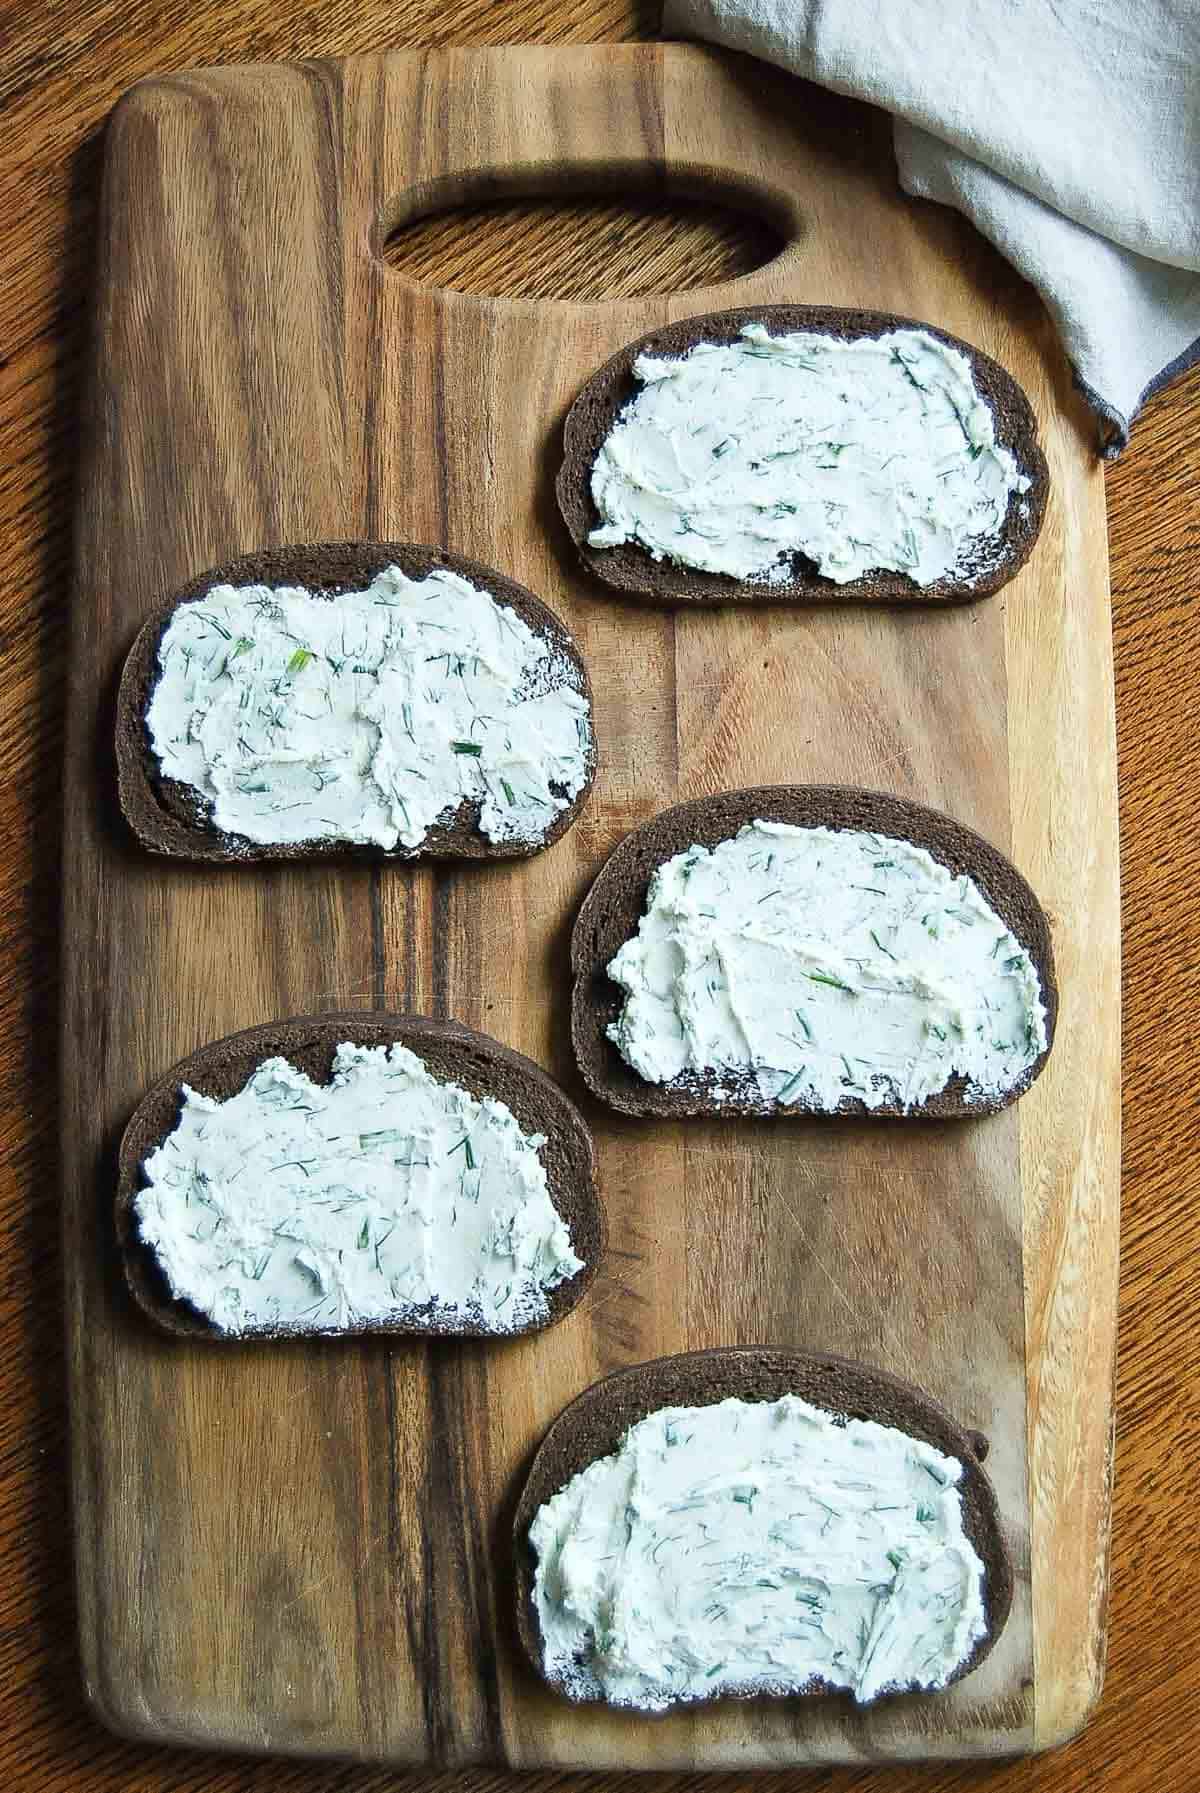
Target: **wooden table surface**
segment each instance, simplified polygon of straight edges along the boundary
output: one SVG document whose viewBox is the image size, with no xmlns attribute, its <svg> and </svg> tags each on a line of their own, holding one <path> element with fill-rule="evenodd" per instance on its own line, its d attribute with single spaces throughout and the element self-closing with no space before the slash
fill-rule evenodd
<svg viewBox="0 0 1200 1793">
<path fill-rule="evenodd" d="M 0 305 L 0 640 L 4 726 L 0 734 L 0 1080 L 0 1231 L 8 1274 L 0 1281 L 0 1778 L 11 1787 L 206 1792 L 227 1788 L 384 1788 L 398 1777 L 369 1771 L 155 1752 L 108 1737 L 85 1712 L 79 1695 L 66 1493 L 56 1151 L 59 768 L 76 418 L 103 119 L 121 92 L 143 75 L 204 63 L 344 54 L 371 47 L 467 42 L 621 40 L 654 34 L 658 6 L 638 0 L 316 0 L 0 0 L 0 85 L 4 123 Z M 1123 459 L 1107 473 L 1120 745 L 1125 976 L 1123 1255 L 1109 1667 L 1105 1698 L 1085 1735 L 1056 1755 L 1007 1767 L 855 1771 L 786 1781 L 838 1790 L 1002 1787 L 1006 1793 L 1194 1789 L 1200 1780 L 1200 1604 L 1193 1589 L 1200 1483 L 1200 1332 L 1191 1313 L 1200 1289 L 1200 1175 L 1194 1015 L 1200 1005 L 1200 798 L 1193 666 L 1200 655 L 1200 368 L 1151 403 Z M 537 283 L 570 236 L 576 280 L 675 279 L 684 265 L 730 271 L 756 244 L 703 218 L 664 244 L 660 221 L 599 214 L 550 227 L 531 210 L 477 253 L 456 226 L 429 227 L 410 248 L 410 265 L 481 280 L 481 260 Z M 511 1776 L 427 1776 L 422 1783 L 492 1790 L 520 1785 Z M 598 1790 L 643 1778 L 590 1776 L 577 1784 Z M 863 110 L 846 106 L 847 124 L 878 128 Z M 527 1777 L 542 1790 L 558 1777 Z"/>
</svg>

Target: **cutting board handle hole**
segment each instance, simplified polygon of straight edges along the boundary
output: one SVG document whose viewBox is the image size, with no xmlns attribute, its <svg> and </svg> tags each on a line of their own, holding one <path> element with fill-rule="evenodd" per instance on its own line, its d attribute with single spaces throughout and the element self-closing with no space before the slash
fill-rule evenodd
<svg viewBox="0 0 1200 1793">
<path fill-rule="evenodd" d="M 483 297 L 594 303 L 670 294 L 736 281 L 783 255 L 801 233 L 793 199 L 766 186 L 696 169 L 678 172 L 633 164 L 482 172 L 446 178 L 406 192 L 382 213 L 375 248 L 389 270 L 416 284 Z"/>
</svg>

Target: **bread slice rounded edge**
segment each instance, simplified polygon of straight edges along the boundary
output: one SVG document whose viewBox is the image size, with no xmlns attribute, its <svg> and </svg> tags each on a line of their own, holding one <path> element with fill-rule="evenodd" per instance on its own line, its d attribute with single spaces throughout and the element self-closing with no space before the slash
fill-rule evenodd
<svg viewBox="0 0 1200 1793">
<path fill-rule="evenodd" d="M 986 353 L 927 322 L 894 314 L 824 306 L 766 305 L 702 314 L 658 327 L 622 349 L 593 374 L 571 405 L 563 429 L 564 459 L 555 485 L 559 508 L 580 558 L 591 573 L 629 599 L 666 606 L 799 605 L 854 603 L 944 605 L 970 602 L 993 593 L 1010 580 L 1026 561 L 1041 531 L 1050 480 L 1031 404 L 1015 378 Z M 808 330 L 847 340 L 878 336 L 897 329 L 919 330 L 958 350 L 969 360 L 977 387 L 995 418 L 997 441 L 1009 449 L 1032 484 L 1024 494 L 1012 493 L 994 560 L 973 575 L 947 575 L 924 587 L 897 572 L 876 571 L 841 585 L 814 571 L 799 570 L 780 583 L 748 581 L 656 560 L 634 543 L 604 550 L 589 547 L 587 536 L 600 520 L 591 495 L 591 473 L 599 449 L 623 409 L 640 388 L 632 372 L 640 354 L 680 355 L 701 342 L 729 342 L 750 322 L 778 332 Z"/>
<path fill-rule="evenodd" d="M 602 867 L 580 909 L 572 934 L 572 1040 L 579 1068 L 591 1092 L 620 1112 L 641 1116 L 753 1116 L 789 1120 L 825 1120 L 846 1116 L 880 1119 L 972 1118 L 1000 1111 L 1023 1094 L 1040 1073 L 1052 1047 L 1059 1005 L 1049 921 L 1034 891 L 1009 860 L 980 834 L 938 811 L 897 796 L 852 787 L 784 784 L 725 792 L 673 806 L 626 836 Z M 800 826 L 871 831 L 911 841 L 957 874 L 967 872 L 1034 961 L 1046 1011 L 1047 1048 L 1020 1079 L 1004 1091 L 968 1100 L 965 1082 L 957 1077 L 921 1104 L 906 1109 L 893 1100 L 869 1109 L 860 1098 L 848 1096 L 833 1110 L 798 1104 L 785 1106 L 744 1096 L 718 1101 L 705 1088 L 720 1081 L 715 1075 L 681 1084 L 649 1084 L 628 1066 L 604 1031 L 621 1010 L 622 996 L 605 969 L 621 945 L 635 935 L 645 907 L 650 877 L 658 866 L 695 843 L 711 848 L 757 818 Z"/>
<path fill-rule="evenodd" d="M 589 1128 L 567 1095 L 537 1064 L 491 1037 L 452 1021 L 374 1011 L 351 1011 L 290 1018 L 256 1026 L 203 1046 L 159 1077 L 140 1100 L 123 1133 L 118 1155 L 115 1230 L 126 1284 L 137 1306 L 158 1328 L 180 1338 L 230 1345 L 250 1344 L 272 1339 L 395 1335 L 484 1338 L 499 1341 L 541 1330 L 566 1316 L 585 1295 L 597 1273 L 607 1247 L 607 1220 L 596 1182 L 594 1146 Z M 134 1207 L 144 1161 L 178 1123 L 182 1083 L 217 1099 L 240 1091 L 255 1068 L 270 1056 L 283 1056 L 319 1083 L 328 1082 L 336 1046 L 347 1041 L 367 1047 L 399 1043 L 416 1053 L 439 1080 L 457 1082 L 478 1100 L 490 1095 L 507 1103 L 525 1132 L 546 1134 L 541 1153 L 552 1203 L 571 1229 L 572 1245 L 585 1268 L 547 1292 L 548 1317 L 509 1331 L 424 1324 L 412 1318 L 379 1321 L 338 1331 L 289 1325 L 237 1334 L 223 1332 L 189 1303 L 174 1298 L 153 1249 L 140 1240 Z"/>
<path fill-rule="evenodd" d="M 528 1533 L 539 1508 L 591 1463 L 615 1452 L 629 1428 L 650 1413 L 672 1405 L 707 1406 L 732 1396 L 750 1400 L 774 1400 L 790 1392 L 831 1413 L 888 1424 L 963 1462 L 965 1473 L 961 1487 L 965 1532 L 984 1565 L 986 1633 L 948 1679 L 955 1682 L 978 1667 L 992 1650 L 1009 1616 L 1013 1595 L 1013 1565 L 1003 1534 L 994 1488 L 980 1463 L 987 1441 L 961 1427 L 940 1404 L 906 1379 L 841 1356 L 757 1347 L 724 1347 L 664 1357 L 617 1371 L 583 1391 L 552 1423 L 536 1453 L 515 1510 L 513 1533 L 516 1576 L 516 1621 L 521 1644 L 536 1673 L 566 1698 L 582 1702 L 583 1697 L 546 1670 L 534 1591 L 536 1560 Z M 846 1692 L 816 1678 L 794 1688 L 786 1697 L 809 1697 Z M 747 1688 L 724 1692 L 711 1698 L 784 1697 Z M 687 1708 L 710 1701 L 686 1701 Z"/>
<path fill-rule="evenodd" d="M 118 789 L 121 808 L 138 841 L 151 852 L 192 861 L 232 863 L 339 858 L 379 861 L 497 860 L 529 857 L 553 844 L 579 816 L 588 801 L 596 772 L 595 706 L 587 668 L 578 645 L 559 617 L 528 589 L 488 566 L 432 546 L 411 543 L 350 541 L 290 545 L 259 550 L 201 574 L 154 606 L 127 653 L 118 690 L 115 731 Z M 440 568 L 457 574 L 516 612 L 535 634 L 548 641 L 572 668 L 571 684 L 588 701 L 593 730 L 585 784 L 539 840 L 492 842 L 478 831 L 480 803 L 466 799 L 452 816 L 433 825 L 419 847 L 388 849 L 330 839 L 265 845 L 215 828 L 206 798 L 185 783 L 163 777 L 147 736 L 145 717 L 159 673 L 157 656 L 162 634 L 179 605 L 203 600 L 217 584 L 295 585 L 329 598 L 365 588 L 376 575 L 392 565 L 414 580 Z"/>
</svg>

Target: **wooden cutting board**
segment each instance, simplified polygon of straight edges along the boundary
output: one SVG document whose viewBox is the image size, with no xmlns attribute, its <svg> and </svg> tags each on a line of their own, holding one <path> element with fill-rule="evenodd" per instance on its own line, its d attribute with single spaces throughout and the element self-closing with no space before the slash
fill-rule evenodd
<svg viewBox="0 0 1200 1793">
<path fill-rule="evenodd" d="M 1115 760 L 1103 493 L 1066 372 L 1037 301 L 956 217 L 899 196 L 891 169 L 806 114 L 806 88 L 691 47 L 469 50 L 203 72 L 140 85 L 121 105 L 110 132 L 76 562 L 64 860 L 64 1205 L 82 1657 L 90 1701 L 108 1723 L 145 1739 L 418 1762 L 705 1767 L 1011 1753 L 1057 1742 L 1080 1724 L 1101 1682 L 1118 1196 L 1118 939 Z M 592 1295 L 556 1329 L 520 1342 L 187 1348 L 149 1333 L 122 1296 L 111 1239 L 115 1140 L 144 1087 L 179 1057 L 236 1028 L 297 1012 L 378 1005 L 457 1017 L 528 1053 L 580 1094 L 567 1042 L 569 923 L 592 877 L 622 834 L 675 799 L 745 783 L 855 781 L 941 806 L 1009 851 L 1051 912 L 1064 1001 L 1056 1051 L 1032 1094 L 1002 1116 L 967 1124 L 633 1124 L 590 1106 L 613 1249 Z M 1019 1577 L 1012 1621 L 985 1667 L 941 1697 L 895 1699 L 864 1715 L 845 1702 L 727 1704 L 657 1722 L 568 1707 L 541 1687 L 515 1654 L 507 1525 L 530 1452 L 562 1405 L 607 1370 L 665 1352 L 728 1342 L 830 1348 L 907 1374 L 984 1434 Z M 602 767 L 588 813 L 552 851 L 515 867 L 188 869 L 139 854 L 115 813 L 109 733 L 119 663 L 153 601 L 194 574 L 261 544 L 354 536 L 437 542 L 502 567 L 558 608 L 586 652 L 594 684 Z M 1054 481 L 1043 536 L 1022 575 L 993 601 L 941 613 L 855 609 L 678 615 L 623 606 L 576 571 L 550 497 L 563 411 L 589 373 L 622 343 L 671 317 L 779 300 L 894 309 L 954 330 L 1003 361 L 1034 401 Z M 782 223 L 789 247 L 752 276 L 669 298 L 590 304 L 487 299 L 420 287 L 384 266 L 379 249 L 395 222 L 457 199 L 566 184 L 717 191 Z"/>
</svg>

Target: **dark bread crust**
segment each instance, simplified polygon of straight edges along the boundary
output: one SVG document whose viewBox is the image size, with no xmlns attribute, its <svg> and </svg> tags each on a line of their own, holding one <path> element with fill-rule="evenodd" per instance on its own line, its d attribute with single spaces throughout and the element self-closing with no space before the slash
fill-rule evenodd
<svg viewBox="0 0 1200 1793">
<path fill-rule="evenodd" d="M 336 858 L 379 860 L 511 859 L 528 857 L 553 843 L 577 819 L 588 799 L 595 773 L 594 706 L 587 670 L 577 645 L 557 615 L 524 587 L 487 566 L 431 546 L 393 542 L 334 542 L 263 549 L 200 575 L 156 606 L 135 637 L 123 668 L 117 704 L 116 751 L 121 809 L 142 845 L 153 852 L 179 858 L 223 863 Z M 165 628 L 178 605 L 202 600 L 216 584 L 297 585 L 329 598 L 367 586 L 378 573 L 393 565 L 414 580 L 438 568 L 455 572 L 515 611 L 534 633 L 548 641 L 574 669 L 573 684 L 593 710 L 593 740 L 586 784 L 538 842 L 492 842 L 478 831 L 479 803 L 464 801 L 452 817 L 434 824 L 419 847 L 391 849 L 327 840 L 266 846 L 214 828 L 208 803 L 188 784 L 163 777 L 146 732 L 145 717 L 158 675 L 158 648 Z"/>
<path fill-rule="evenodd" d="M 595 576 L 632 599 L 672 606 L 841 603 L 847 601 L 942 605 L 965 602 L 991 594 L 1010 579 L 1026 560 L 1041 529 L 1048 492 L 1048 467 L 1038 441 L 1037 422 L 1025 393 L 1000 364 L 969 344 L 927 323 L 893 314 L 828 307 L 775 305 L 743 308 L 684 319 L 652 331 L 620 351 L 595 373 L 572 404 L 564 425 L 564 459 L 556 484 L 559 508 L 582 561 Z M 994 416 L 997 441 L 1009 449 L 1032 484 L 1024 495 L 1012 494 L 1002 533 L 968 576 L 947 576 L 921 587 L 904 574 L 880 570 L 841 585 L 822 575 L 801 555 L 792 556 L 792 577 L 777 584 L 753 582 L 658 561 L 636 543 L 609 549 L 591 549 L 586 538 L 600 520 L 591 495 L 591 473 L 598 451 L 621 412 L 640 388 L 633 374 L 634 361 L 643 353 L 678 357 L 701 342 L 723 343 L 735 340 L 743 326 L 756 321 L 775 333 L 809 330 L 847 341 L 907 328 L 921 330 L 961 352 L 970 361 L 975 382 Z"/>
<path fill-rule="evenodd" d="M 727 1347 L 665 1357 L 618 1371 L 588 1388 L 555 1419 L 536 1454 L 517 1507 L 514 1522 L 517 1627 L 523 1647 L 536 1672 L 568 1697 L 578 1697 L 546 1675 L 534 1589 L 536 1558 L 529 1540 L 529 1529 L 540 1507 L 590 1464 L 615 1452 L 631 1426 L 652 1412 L 671 1405 L 708 1406 L 729 1397 L 773 1402 L 789 1392 L 829 1412 L 892 1426 L 963 1462 L 965 1474 L 960 1484 L 965 1532 L 985 1567 L 984 1601 L 987 1632 L 950 1680 L 957 1680 L 977 1667 L 991 1651 L 1009 1616 L 1013 1593 L 1013 1566 L 1001 1529 L 995 1492 L 981 1464 L 987 1441 L 965 1431 L 940 1405 L 906 1380 L 842 1357 L 762 1348 Z M 844 1692 L 817 1678 L 794 1690 L 792 1698 Z M 749 1691 L 720 1697 L 754 1697 Z"/>
<path fill-rule="evenodd" d="M 115 1224 L 126 1282 L 137 1305 L 156 1326 L 181 1338 L 229 1344 L 256 1342 L 267 1338 L 396 1335 L 443 1336 L 452 1329 L 413 1318 L 318 1334 L 296 1324 L 237 1336 L 223 1333 L 189 1304 L 174 1299 L 155 1255 L 139 1238 L 133 1202 L 142 1184 L 141 1165 L 178 1123 L 181 1083 L 220 1100 L 237 1093 L 262 1061 L 280 1054 L 318 1083 L 329 1082 L 336 1045 L 345 1041 L 364 1046 L 402 1044 L 422 1058 L 433 1076 L 460 1084 L 477 1100 L 489 1095 L 507 1103 L 524 1131 L 547 1135 L 541 1154 L 553 1203 L 570 1228 L 573 1247 L 585 1268 L 547 1293 L 549 1318 L 502 1334 L 465 1327 L 454 1329 L 455 1336 L 507 1338 L 538 1330 L 564 1317 L 586 1293 L 601 1263 L 607 1244 L 607 1219 L 596 1187 L 594 1148 L 589 1129 L 561 1088 L 531 1060 L 488 1036 L 449 1020 L 354 1011 L 276 1021 L 229 1036 L 180 1061 L 150 1087 L 129 1121 L 120 1144 Z"/>
<path fill-rule="evenodd" d="M 1032 889 L 1010 861 L 979 834 L 941 813 L 898 797 L 847 786 L 760 786 L 676 805 L 628 835 L 603 866 L 580 910 L 572 935 L 572 1037 L 578 1065 L 591 1091 L 614 1108 L 627 1114 L 673 1118 L 683 1115 L 757 1115 L 786 1119 L 838 1114 L 880 1118 L 970 1118 L 999 1111 L 1027 1089 L 1042 1069 L 1054 1041 L 1058 996 L 1048 918 Z M 620 1012 L 623 996 L 605 970 L 618 948 L 635 935 L 646 904 L 649 880 L 658 866 L 695 843 L 711 848 L 757 818 L 795 825 L 871 831 L 904 839 L 925 849 L 957 875 L 967 872 L 1031 957 L 1040 979 L 1046 1012 L 1047 1047 L 1020 1082 L 1007 1092 L 967 1102 L 964 1080 L 957 1077 L 923 1103 L 906 1111 L 893 1101 L 868 1109 L 859 1097 L 847 1096 L 834 1111 L 795 1104 L 785 1107 L 744 1095 L 718 1102 L 705 1091 L 717 1078 L 657 1086 L 642 1079 L 628 1066 L 604 1031 Z"/>
</svg>

